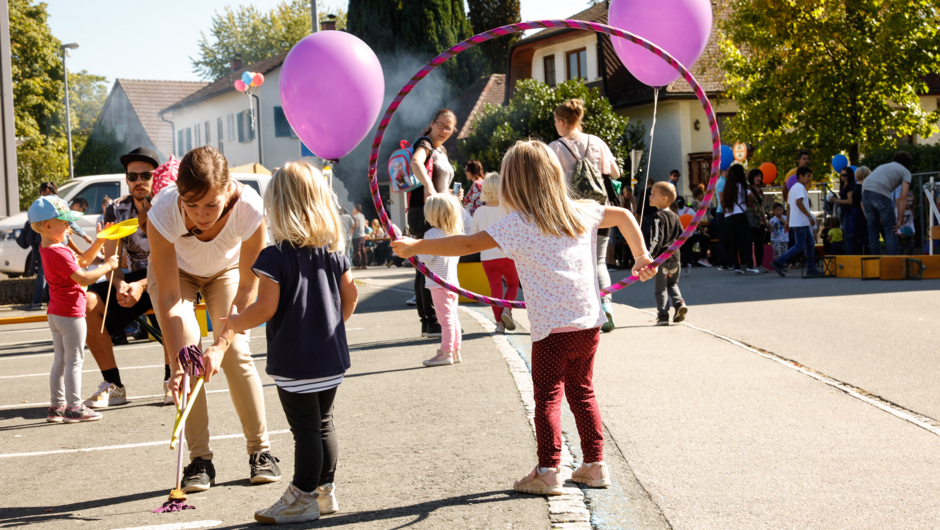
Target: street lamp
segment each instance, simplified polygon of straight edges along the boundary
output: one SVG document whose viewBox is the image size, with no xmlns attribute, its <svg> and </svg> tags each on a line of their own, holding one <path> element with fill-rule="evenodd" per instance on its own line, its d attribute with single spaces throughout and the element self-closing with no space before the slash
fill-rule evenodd
<svg viewBox="0 0 940 530">
<path fill-rule="evenodd" d="M 66 65 L 66 49 L 76 49 L 80 46 L 76 43 L 70 43 L 61 45 L 63 68 L 64 72 L 65 88 L 66 120 L 66 124 L 68 144 L 69 178 L 74 178 L 73 155 L 71 129 L 69 96 L 68 75 Z"/>
</svg>

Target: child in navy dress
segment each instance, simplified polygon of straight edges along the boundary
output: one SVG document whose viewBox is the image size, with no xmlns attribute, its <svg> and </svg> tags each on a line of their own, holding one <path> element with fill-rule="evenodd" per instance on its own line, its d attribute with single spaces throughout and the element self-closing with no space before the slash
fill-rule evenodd
<svg viewBox="0 0 940 530">
<path fill-rule="evenodd" d="M 318 171 L 306 163 L 290 161 L 270 181 L 264 199 L 266 215 L 276 244 L 262 250 L 253 267 L 260 280 L 257 301 L 239 313 L 235 307 L 224 323 L 238 333 L 266 322 L 268 353 L 266 372 L 273 378 L 295 442 L 294 477 L 286 492 L 274 505 L 255 514 L 256 521 L 272 524 L 310 521 L 338 510 L 333 483 L 337 460 L 337 442 L 332 419 L 334 398 L 350 362 L 344 323 L 353 314 L 359 296 L 345 254 L 346 240 L 339 214 L 333 206 L 327 182 Z"/>
<path fill-rule="evenodd" d="M 514 261 L 523 284 L 532 340 L 531 369 L 534 391 L 538 465 L 515 483 L 514 489 L 521 492 L 548 495 L 562 495 L 564 478 L 560 472 L 561 438 L 560 409 L 562 394 L 566 395 L 575 417 L 583 453 L 583 464 L 572 475 L 572 481 L 591 487 L 608 487 L 611 482 L 603 457 L 603 430 L 598 406 L 593 389 L 593 366 L 601 327 L 607 320 L 598 295 L 596 244 L 598 228 L 618 227 L 636 256 L 633 273 L 644 281 L 657 274 L 633 214 L 622 208 L 601 206 L 592 201 L 572 201 L 563 169 L 555 155 L 543 142 L 533 140 L 517 142 L 505 155 L 501 169 L 500 202 L 510 213 L 495 224 L 473 235 L 419 240 L 406 238 L 392 243 L 394 251 L 402 257 L 424 254 L 451 256 L 467 255 L 498 247 Z"/>
</svg>

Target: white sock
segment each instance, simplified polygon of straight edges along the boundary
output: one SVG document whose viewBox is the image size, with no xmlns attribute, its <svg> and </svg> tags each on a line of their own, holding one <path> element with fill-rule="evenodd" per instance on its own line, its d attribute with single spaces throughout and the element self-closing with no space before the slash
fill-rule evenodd
<svg viewBox="0 0 940 530">
<path fill-rule="evenodd" d="M 545 467 L 547 468 L 539 467 L 538 468 L 538 474 L 543 474 L 550 470 L 557 472 L 558 468 L 553 468 Z"/>
</svg>

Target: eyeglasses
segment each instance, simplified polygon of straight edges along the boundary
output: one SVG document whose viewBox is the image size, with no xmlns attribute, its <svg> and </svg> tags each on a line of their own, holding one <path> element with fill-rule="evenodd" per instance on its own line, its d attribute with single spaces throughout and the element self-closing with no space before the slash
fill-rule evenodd
<svg viewBox="0 0 940 530">
<path fill-rule="evenodd" d="M 442 132 L 447 133 L 453 132 L 455 128 L 444 125 L 440 122 L 439 121 L 434 124 L 437 125 L 439 129 L 440 128 Z"/>
<path fill-rule="evenodd" d="M 131 172 L 127 172 L 126 177 L 129 182 L 136 182 L 140 177 L 144 181 L 150 181 L 153 175 L 152 171 L 148 171 L 144 172 L 137 173 Z"/>
</svg>

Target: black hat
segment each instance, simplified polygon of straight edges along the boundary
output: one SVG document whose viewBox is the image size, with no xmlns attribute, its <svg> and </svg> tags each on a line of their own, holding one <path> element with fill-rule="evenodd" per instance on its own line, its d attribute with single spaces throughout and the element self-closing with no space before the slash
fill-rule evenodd
<svg viewBox="0 0 940 530">
<path fill-rule="evenodd" d="M 160 166 L 159 155 L 154 151 L 145 147 L 139 147 L 120 157 L 120 161 L 124 167 L 126 172 L 128 164 L 134 161 L 140 161 L 150 163 L 156 168 Z"/>
</svg>

